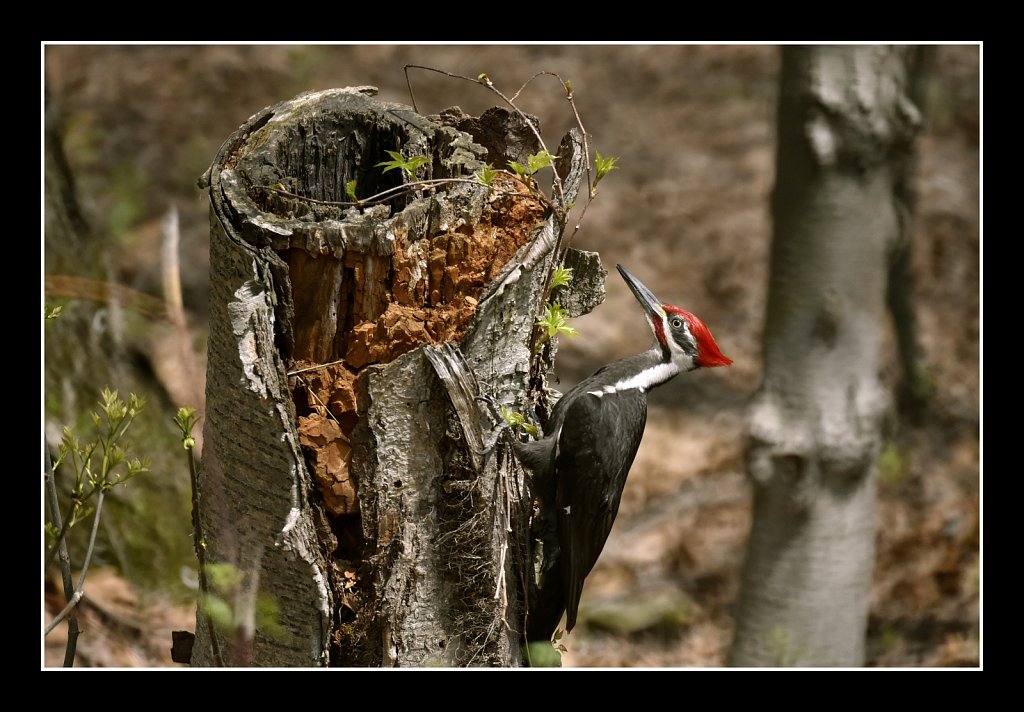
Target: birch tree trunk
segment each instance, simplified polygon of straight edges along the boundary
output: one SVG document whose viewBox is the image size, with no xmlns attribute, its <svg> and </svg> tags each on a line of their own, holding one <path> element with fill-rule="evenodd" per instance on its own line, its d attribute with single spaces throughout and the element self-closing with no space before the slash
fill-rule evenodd
<svg viewBox="0 0 1024 712">
<path fill-rule="evenodd" d="M 755 486 L 754 513 L 730 664 L 741 666 L 857 666 L 863 664 L 870 586 L 874 561 L 875 474 L 883 420 L 892 400 L 879 379 L 889 265 L 903 223 L 906 172 L 921 114 L 909 98 L 908 49 L 882 46 L 784 47 L 778 115 L 777 177 L 773 197 L 774 236 L 764 342 L 764 382 L 749 415 L 748 470 Z"/>
<path fill-rule="evenodd" d="M 226 141 L 205 179 L 211 199 L 211 313 L 204 455 L 198 512 L 208 563 L 230 563 L 242 574 L 228 600 L 236 621 L 233 630 L 214 627 L 201 605 L 192 661 L 196 665 L 517 665 L 528 574 L 530 501 L 519 469 L 481 408 L 478 391 L 521 411 L 540 364 L 530 345 L 564 226 L 518 183 L 500 176 L 492 191 L 471 178 L 486 161 L 500 168 L 538 150 L 532 133 L 513 111 L 491 110 L 478 120 L 454 111 L 426 119 L 408 107 L 379 101 L 370 87 L 309 93 L 259 112 Z M 382 171 L 388 150 L 429 158 L 418 177 L 463 181 L 404 187 L 402 170 Z M 564 170 L 567 203 L 574 199 L 580 175 L 578 165 Z M 351 180 L 363 204 L 341 206 Z M 393 188 L 385 203 L 367 199 Z"/>
</svg>

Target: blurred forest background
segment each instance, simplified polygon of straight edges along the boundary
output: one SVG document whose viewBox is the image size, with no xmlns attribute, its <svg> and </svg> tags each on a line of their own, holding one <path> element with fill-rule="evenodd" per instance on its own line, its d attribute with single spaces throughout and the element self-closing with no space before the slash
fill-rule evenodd
<svg viewBox="0 0 1024 712">
<path fill-rule="evenodd" d="M 721 666 L 725 663 L 751 513 L 744 461 L 744 408 L 760 383 L 761 341 L 767 280 L 779 51 L 773 46 L 91 46 L 51 45 L 43 47 L 46 145 L 44 265 L 47 303 L 64 305 L 64 315 L 46 325 L 43 365 L 45 439 L 54 447 L 65 424 L 82 427 L 103 386 L 146 396 L 147 407 L 133 428 L 134 453 L 151 459 L 150 471 L 113 494 L 101 528 L 97 563 L 87 579 L 78 666 L 168 666 L 171 629 L 194 629 L 194 562 L 189 515 L 188 469 L 172 419 L 179 405 L 202 406 L 208 275 L 208 204 L 195 184 L 224 140 L 255 111 L 306 90 L 373 84 L 384 100 L 411 103 L 402 65 L 419 64 L 473 77 L 484 71 L 508 95 L 538 71 L 554 71 L 570 81 L 594 150 L 621 159 L 586 215 L 574 246 L 600 252 L 606 267 L 624 263 L 661 297 L 698 313 L 735 366 L 682 377 L 653 393 L 646 435 L 631 473 L 612 536 L 585 588 L 579 626 L 566 641 L 570 666 Z M 914 258 L 921 337 L 934 390 L 924 413 L 892 417 L 879 468 L 877 557 L 869 625 L 869 666 L 978 666 L 980 651 L 980 52 L 976 45 L 939 46 L 928 82 L 925 131 L 921 134 Z M 562 339 L 556 367 L 563 391 L 605 363 L 647 347 L 651 334 L 627 287 L 612 273 L 604 306 L 573 323 L 580 336 Z M 426 115 L 454 105 L 476 115 L 495 103 L 493 95 L 473 84 L 422 71 L 411 74 L 418 109 Z M 164 222 L 171 207 L 179 212 L 181 281 L 188 323 L 187 339 L 145 296 L 163 300 L 161 246 Z M 547 143 L 553 146 L 574 121 L 557 80 L 541 77 L 522 94 L 518 105 L 539 117 Z M 45 665 L 61 664 L 63 625 L 45 640 Z M 58 577 L 49 577 L 45 589 L 46 619 L 63 606 Z M 896 388 L 898 365 L 891 342 L 885 380 Z M 101 284 L 112 283 L 134 290 L 115 295 Z M 73 552 L 83 548 L 84 532 L 75 530 Z"/>
</svg>

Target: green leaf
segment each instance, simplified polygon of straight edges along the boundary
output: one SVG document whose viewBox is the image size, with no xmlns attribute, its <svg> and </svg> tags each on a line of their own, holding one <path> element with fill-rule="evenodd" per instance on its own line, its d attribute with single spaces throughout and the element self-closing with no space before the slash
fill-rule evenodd
<svg viewBox="0 0 1024 712">
<path fill-rule="evenodd" d="M 376 164 L 377 167 L 383 167 L 385 173 L 391 170 L 399 169 L 406 173 L 410 178 L 415 179 L 415 173 L 418 168 L 429 162 L 429 158 L 422 155 L 416 155 L 405 159 L 400 152 L 387 150 L 386 153 L 393 159 L 390 161 L 383 161 Z"/>
<path fill-rule="evenodd" d="M 345 191 L 347 196 L 354 202 L 358 203 L 359 199 L 357 197 L 356 192 L 357 180 L 351 180 L 345 184 Z"/>
<path fill-rule="evenodd" d="M 573 269 L 564 267 L 564 262 L 554 270 L 551 287 L 552 290 L 562 286 L 566 286 L 571 282 Z"/>
<path fill-rule="evenodd" d="M 222 594 L 226 594 L 236 589 L 242 581 L 242 573 L 237 567 L 229 563 L 213 563 L 205 565 L 205 571 L 207 579 L 211 588 Z"/>
<path fill-rule="evenodd" d="M 475 177 L 479 183 L 488 187 L 492 187 L 494 179 L 498 175 L 498 171 L 489 164 L 487 164 L 481 168 L 476 172 Z"/>
<path fill-rule="evenodd" d="M 139 413 L 144 405 L 144 400 L 140 399 L 136 394 L 132 393 L 129 400 L 127 411 L 127 417 L 130 419 L 134 419 Z"/>
<path fill-rule="evenodd" d="M 113 444 L 108 451 L 108 463 L 111 468 L 115 467 L 125 460 L 125 450 L 120 446 L 116 444 Z"/>
<path fill-rule="evenodd" d="M 203 611 L 210 619 L 219 630 L 227 632 L 232 630 L 234 626 L 233 615 L 232 609 L 229 603 L 223 599 L 213 594 L 206 594 L 201 597 L 200 601 L 200 605 Z"/>
<path fill-rule="evenodd" d="M 48 321 L 56 318 L 60 316 L 63 310 L 62 306 L 49 307 L 49 306 L 44 304 L 44 320 Z"/>
<path fill-rule="evenodd" d="M 602 156 L 599 152 L 595 152 L 595 162 L 596 172 L 595 185 L 611 171 L 617 169 L 617 163 L 619 159 L 616 157 L 608 157 Z"/>
<path fill-rule="evenodd" d="M 509 411 L 502 405 L 500 409 L 503 417 L 512 428 L 517 430 L 522 429 L 535 439 L 539 437 L 539 431 L 536 426 L 527 422 L 522 414 L 514 411 Z"/>
<path fill-rule="evenodd" d="M 405 164 L 405 160 L 401 153 L 396 151 L 386 150 L 385 152 L 393 159 L 390 161 L 383 161 L 376 164 L 377 167 L 384 167 L 384 173 L 394 169 L 401 169 Z"/>
<path fill-rule="evenodd" d="M 552 155 L 547 150 L 543 150 L 528 157 L 528 170 L 530 175 L 534 174 L 538 171 L 544 168 L 551 167 L 554 160 L 558 157 Z"/>
<path fill-rule="evenodd" d="M 406 169 L 410 174 L 415 172 L 421 166 L 429 163 L 430 159 L 426 156 L 418 155 L 416 156 L 412 156 L 407 162 L 407 167 Z"/>
<path fill-rule="evenodd" d="M 101 400 L 100 405 L 101 409 L 105 411 L 109 417 L 113 418 L 115 416 L 110 416 L 112 411 L 116 413 L 121 403 L 117 391 L 112 391 L 104 387 L 101 392 Z"/>
<path fill-rule="evenodd" d="M 559 334 L 564 334 L 572 337 L 578 333 L 576 329 L 568 325 L 566 315 L 564 311 L 557 302 L 548 302 L 545 307 L 545 314 L 536 322 L 538 326 L 544 327 L 546 334 L 545 340 L 549 339 Z"/>
<path fill-rule="evenodd" d="M 182 436 L 183 442 L 191 440 L 191 446 L 186 444 L 184 449 L 191 449 L 194 445 L 194 439 L 192 436 L 192 431 L 198 420 L 197 412 L 195 408 L 189 406 L 185 406 L 178 409 L 174 422 L 178 428 Z"/>
<path fill-rule="evenodd" d="M 532 176 L 539 170 L 552 166 L 553 162 L 557 157 L 552 155 L 547 150 L 543 150 L 535 154 L 528 156 L 526 167 L 516 161 L 509 161 L 508 164 L 517 175 L 525 182 L 527 178 Z"/>
<path fill-rule="evenodd" d="M 518 175 L 521 181 L 526 182 L 529 176 L 528 170 L 525 166 L 514 161 L 509 161 L 508 164 L 511 169 Z"/>
<path fill-rule="evenodd" d="M 144 472 L 148 472 L 150 463 L 149 459 L 141 460 L 134 458 L 127 462 L 128 473 L 125 479 L 129 479 Z"/>
<path fill-rule="evenodd" d="M 500 409 L 502 415 L 506 422 L 510 425 L 514 427 L 521 425 L 525 422 L 524 417 L 518 412 L 508 410 L 502 405 Z"/>
</svg>

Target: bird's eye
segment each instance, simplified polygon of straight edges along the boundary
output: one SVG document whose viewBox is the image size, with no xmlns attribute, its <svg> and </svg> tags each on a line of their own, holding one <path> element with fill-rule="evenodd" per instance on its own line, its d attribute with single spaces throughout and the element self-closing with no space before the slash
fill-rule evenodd
<svg viewBox="0 0 1024 712">
<path fill-rule="evenodd" d="M 672 327 L 676 329 L 682 328 L 683 324 L 682 318 L 676 317 L 670 321 Z"/>
</svg>

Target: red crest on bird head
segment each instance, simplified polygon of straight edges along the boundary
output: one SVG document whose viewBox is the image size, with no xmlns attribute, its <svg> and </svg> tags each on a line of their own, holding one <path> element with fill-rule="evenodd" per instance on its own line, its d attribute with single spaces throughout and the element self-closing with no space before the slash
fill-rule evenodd
<svg viewBox="0 0 1024 712">
<path fill-rule="evenodd" d="M 662 306 L 668 314 L 679 314 L 689 323 L 690 331 L 697 343 L 698 349 L 698 354 L 695 364 L 700 367 L 711 367 L 726 366 L 732 364 L 732 360 L 722 354 L 711 332 L 701 319 L 694 314 L 682 308 L 666 304 Z"/>
</svg>

